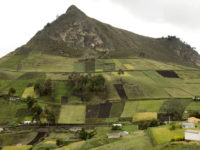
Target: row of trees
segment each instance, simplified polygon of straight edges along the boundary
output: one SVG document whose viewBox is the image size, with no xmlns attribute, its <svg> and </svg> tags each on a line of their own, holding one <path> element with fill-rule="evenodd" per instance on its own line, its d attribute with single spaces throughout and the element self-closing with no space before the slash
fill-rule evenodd
<svg viewBox="0 0 200 150">
<path fill-rule="evenodd" d="M 70 88 L 72 91 L 73 95 L 79 96 L 80 97 L 82 101 L 86 101 L 90 100 L 90 99 L 93 94 L 101 96 L 102 98 L 106 98 L 107 96 L 107 89 L 105 83 L 106 82 L 105 78 L 101 75 L 82 75 L 79 73 L 72 73 L 68 78 L 68 84 Z"/>
<path fill-rule="evenodd" d="M 41 115 L 42 116 L 49 122 L 47 123 L 54 124 L 55 122 L 55 115 L 49 108 L 45 107 L 44 110 L 43 110 L 41 106 L 36 103 L 36 100 L 32 99 L 34 98 L 28 97 L 26 102 L 27 104 L 28 111 L 31 112 L 32 116 L 33 116 L 32 119 L 32 120 L 36 120 L 36 121 L 40 122 Z"/>
</svg>

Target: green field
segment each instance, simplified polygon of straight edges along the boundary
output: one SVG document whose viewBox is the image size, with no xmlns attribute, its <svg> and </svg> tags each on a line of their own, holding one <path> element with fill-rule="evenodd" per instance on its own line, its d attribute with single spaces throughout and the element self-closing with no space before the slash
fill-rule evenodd
<svg viewBox="0 0 200 150">
<path fill-rule="evenodd" d="M 143 133 L 143 131 L 140 131 L 136 133 L 135 134 L 122 137 L 123 138 L 119 141 L 112 143 L 108 144 L 92 149 L 93 150 L 119 150 L 130 149 L 147 150 L 152 148 L 152 143 L 151 145 L 150 138 L 148 136 Z"/>
<path fill-rule="evenodd" d="M 58 121 L 58 123 L 63 124 L 84 124 L 85 122 L 85 117 L 86 109 L 84 105 L 62 105 L 61 108 L 60 115 Z"/>
<path fill-rule="evenodd" d="M 167 126 L 163 126 L 151 128 L 150 131 L 149 131 L 156 145 L 157 144 L 161 144 L 166 143 L 170 141 L 171 141 L 172 138 L 174 138 L 174 136 L 179 136 L 183 137 L 184 135 L 184 130 L 182 129 L 170 130 L 168 124 Z"/>
<path fill-rule="evenodd" d="M 166 100 L 147 100 L 143 101 L 127 101 L 125 104 L 125 106 L 122 113 L 121 117 L 123 118 L 130 117 L 132 118 L 135 113 L 140 112 L 159 112 L 159 111 L 161 107 L 165 101 Z"/>
<path fill-rule="evenodd" d="M 18 122 L 28 115 L 27 113 L 23 113 L 19 113 L 20 111 L 24 112 L 24 111 L 26 112 L 27 106 L 25 103 L 10 103 L 6 101 L 2 100 L 0 100 L 0 123 L 4 123 L 8 122 L 12 123 L 13 122 Z"/>
</svg>

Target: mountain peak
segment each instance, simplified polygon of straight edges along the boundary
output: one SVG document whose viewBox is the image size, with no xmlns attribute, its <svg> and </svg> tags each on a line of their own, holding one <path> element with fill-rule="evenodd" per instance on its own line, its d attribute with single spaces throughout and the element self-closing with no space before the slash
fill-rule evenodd
<svg viewBox="0 0 200 150">
<path fill-rule="evenodd" d="M 71 5 L 67 10 L 66 14 L 80 14 L 84 15 L 86 14 L 79 9 L 79 8 L 74 5 Z"/>
</svg>

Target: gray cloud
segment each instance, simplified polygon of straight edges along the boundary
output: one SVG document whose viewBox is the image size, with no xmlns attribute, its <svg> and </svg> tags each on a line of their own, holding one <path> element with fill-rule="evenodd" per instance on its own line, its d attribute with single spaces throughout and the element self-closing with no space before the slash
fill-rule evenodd
<svg viewBox="0 0 200 150">
<path fill-rule="evenodd" d="M 180 27 L 196 29 L 200 28 L 200 0 L 110 0 L 112 1 L 116 3 L 116 2 L 128 9 L 133 15 L 139 18 L 149 22 L 149 21 L 153 22 L 162 23 L 167 23 L 175 25 Z"/>
</svg>

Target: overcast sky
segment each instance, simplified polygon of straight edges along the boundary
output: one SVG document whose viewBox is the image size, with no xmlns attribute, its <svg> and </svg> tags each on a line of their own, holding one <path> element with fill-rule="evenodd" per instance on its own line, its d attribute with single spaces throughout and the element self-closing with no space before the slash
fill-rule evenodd
<svg viewBox="0 0 200 150">
<path fill-rule="evenodd" d="M 160 37 L 170 35 L 176 35 L 188 43 L 193 47 L 196 47 L 200 54 L 200 0 L 0 0 L 0 57 L 1 57 L 14 50 L 18 47 L 24 44 L 30 40 L 38 30 L 40 30 L 49 22 L 51 22 L 56 19 L 56 16 L 65 13 L 68 7 L 73 4 L 77 6 L 89 16 L 97 19 L 103 22 L 108 23 L 114 26 L 121 28 L 143 35 L 154 37 Z"/>
</svg>

